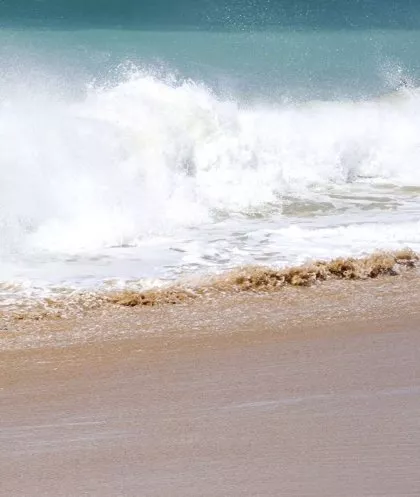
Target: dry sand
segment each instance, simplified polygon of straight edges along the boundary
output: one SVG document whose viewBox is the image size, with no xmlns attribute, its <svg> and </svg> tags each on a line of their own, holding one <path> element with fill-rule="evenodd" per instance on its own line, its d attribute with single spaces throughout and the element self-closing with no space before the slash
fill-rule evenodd
<svg viewBox="0 0 420 497">
<path fill-rule="evenodd" d="M 417 273 L 360 282 L 335 281 L 311 288 L 290 288 L 279 293 L 229 295 L 158 308 L 126 308 L 107 306 L 71 319 L 17 322 L 3 320 L 0 347 L 0 497 L 78 497 L 82 496 L 115 497 L 243 497 L 247 496 L 336 497 L 420 497 L 420 278 Z"/>
</svg>

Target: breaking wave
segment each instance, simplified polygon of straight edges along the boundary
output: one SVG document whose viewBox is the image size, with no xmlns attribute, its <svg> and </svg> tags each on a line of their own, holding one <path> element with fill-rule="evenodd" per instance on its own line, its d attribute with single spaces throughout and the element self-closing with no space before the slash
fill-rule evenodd
<svg viewBox="0 0 420 497">
<path fill-rule="evenodd" d="M 221 98 L 202 84 L 136 72 L 117 84 L 105 87 L 89 86 L 83 96 L 71 98 L 57 97 L 29 85 L 16 92 L 2 91 L 0 106 L 0 134 L 2 145 L 0 164 L 0 254 L 50 252 L 69 253 L 118 246 L 132 246 L 151 236 L 171 233 L 180 226 L 198 226 L 221 216 L 254 215 L 272 210 L 282 212 L 285 197 L 321 203 L 333 188 L 352 185 L 392 185 L 396 187 L 420 187 L 420 171 L 418 167 L 420 144 L 420 97 L 415 89 L 406 89 L 376 101 L 344 102 L 273 103 L 264 105 Z"/>
</svg>

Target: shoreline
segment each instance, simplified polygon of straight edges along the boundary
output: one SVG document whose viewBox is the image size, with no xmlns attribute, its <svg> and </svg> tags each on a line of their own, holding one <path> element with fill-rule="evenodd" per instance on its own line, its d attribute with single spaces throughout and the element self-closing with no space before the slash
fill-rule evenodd
<svg viewBox="0 0 420 497">
<path fill-rule="evenodd" d="M 112 306 L 133 307 L 154 307 L 171 306 L 191 303 L 195 300 L 204 302 L 233 297 L 239 294 L 254 294 L 269 295 L 287 291 L 294 292 L 296 288 L 330 285 L 340 281 L 351 284 L 355 281 L 381 280 L 390 276 L 404 276 L 418 269 L 420 256 L 412 250 L 407 248 L 397 251 L 378 251 L 364 257 L 356 258 L 352 257 L 313 261 L 302 265 L 279 268 L 260 266 L 244 266 L 215 275 L 176 282 L 160 288 L 154 288 L 138 291 L 129 288 L 105 292 L 101 291 L 75 292 L 59 298 L 46 298 L 34 299 L 30 305 L 20 303 L 20 307 L 0 310 L 0 333 L 18 327 L 17 322 L 21 321 L 66 320 L 70 318 L 87 316 L 94 311 Z"/>
<path fill-rule="evenodd" d="M 331 281 L 309 288 L 292 287 L 288 291 L 268 294 L 248 293 L 190 301 L 176 306 L 136 307 L 107 306 L 70 319 L 19 322 L 14 344 L 4 337 L 0 357 L 0 400 L 2 407 L 0 430 L 1 497 L 25 497 L 34 493 L 40 497 L 74 497 L 81 495 L 104 497 L 149 495 L 159 497 L 268 496 L 307 497 L 405 497 L 417 495 L 419 486 L 420 446 L 420 362 L 417 355 L 420 348 L 420 276 L 414 271 L 405 274 L 361 281 Z"/>
<path fill-rule="evenodd" d="M 117 305 L 106 301 L 100 306 L 68 317 L 35 319 L 3 319 L 3 327 L 0 331 L 0 351 L 45 348 L 60 348 L 69 346 L 100 345 L 105 347 L 107 343 L 137 340 L 149 343 L 165 340 L 197 341 L 203 337 L 228 335 L 237 336 L 269 330 L 276 333 L 299 334 L 299 330 L 309 330 L 348 326 L 353 323 L 358 326 L 364 323 L 381 323 L 398 322 L 420 314 L 420 274 L 416 267 L 394 276 L 388 275 L 361 280 L 328 280 L 312 286 L 294 286 L 266 291 L 216 292 L 202 295 L 198 298 L 188 298 L 173 305 Z"/>
</svg>

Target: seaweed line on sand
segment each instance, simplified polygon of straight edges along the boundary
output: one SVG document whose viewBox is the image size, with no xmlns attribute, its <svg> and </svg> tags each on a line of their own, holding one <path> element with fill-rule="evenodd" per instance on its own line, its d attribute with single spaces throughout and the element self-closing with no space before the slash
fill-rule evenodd
<svg viewBox="0 0 420 497">
<path fill-rule="evenodd" d="M 377 252 L 366 257 L 358 258 L 339 258 L 329 261 L 318 261 L 300 266 L 281 269 L 275 269 L 267 267 L 249 266 L 232 270 L 220 276 L 212 278 L 203 285 L 191 289 L 187 289 L 174 286 L 166 289 L 149 290 L 144 292 L 122 291 L 112 294 L 107 297 L 108 302 L 124 306 L 151 306 L 159 304 L 176 304 L 204 294 L 251 291 L 256 292 L 273 292 L 287 286 L 294 286 L 309 287 L 319 282 L 332 279 L 353 280 L 361 280 L 378 277 L 384 275 L 398 276 L 402 271 L 415 268 L 419 260 L 419 256 L 413 251 L 408 249 L 392 252 Z"/>
<path fill-rule="evenodd" d="M 145 306 L 149 307 L 161 305 L 184 303 L 202 296 L 243 292 L 275 292 L 289 286 L 298 287 L 308 287 L 327 280 L 364 280 L 387 275 L 393 277 L 418 266 L 419 255 L 410 249 L 390 252 L 383 251 L 359 258 L 338 258 L 328 261 L 317 261 L 299 266 L 278 269 L 256 266 L 248 266 L 235 269 L 221 275 L 208 278 L 189 288 L 176 285 L 164 288 L 141 291 L 125 290 L 108 293 L 80 293 L 71 298 L 53 299 L 45 299 L 31 309 L 0 314 L 0 321 L 11 320 L 38 320 L 46 318 L 59 318 L 82 313 L 108 304 L 128 307 Z"/>
</svg>

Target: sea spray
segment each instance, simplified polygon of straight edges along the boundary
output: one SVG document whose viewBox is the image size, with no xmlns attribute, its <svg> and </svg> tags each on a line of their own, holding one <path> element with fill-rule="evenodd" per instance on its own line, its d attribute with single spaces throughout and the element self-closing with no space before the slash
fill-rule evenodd
<svg viewBox="0 0 420 497">
<path fill-rule="evenodd" d="M 191 81 L 165 81 L 143 74 L 137 74 L 111 88 L 90 89 L 83 100 L 67 101 L 51 98 L 48 104 L 27 106 L 13 100 L 4 105 L 0 114 L 0 130 L 3 146 L 0 162 L 0 250 L 21 252 L 38 250 L 69 253 L 115 246 L 135 245 L 137 241 L 155 234 L 170 233 L 179 226 L 196 226 L 209 221 L 222 211 L 226 216 L 264 211 L 269 207 L 281 212 L 284 196 L 318 202 L 328 198 L 331 188 L 347 185 L 386 185 L 420 187 L 417 158 L 420 141 L 419 96 L 415 90 L 377 101 L 363 102 L 309 102 L 305 105 L 269 106 L 248 106 L 237 102 L 220 100 L 206 87 Z"/>
</svg>

